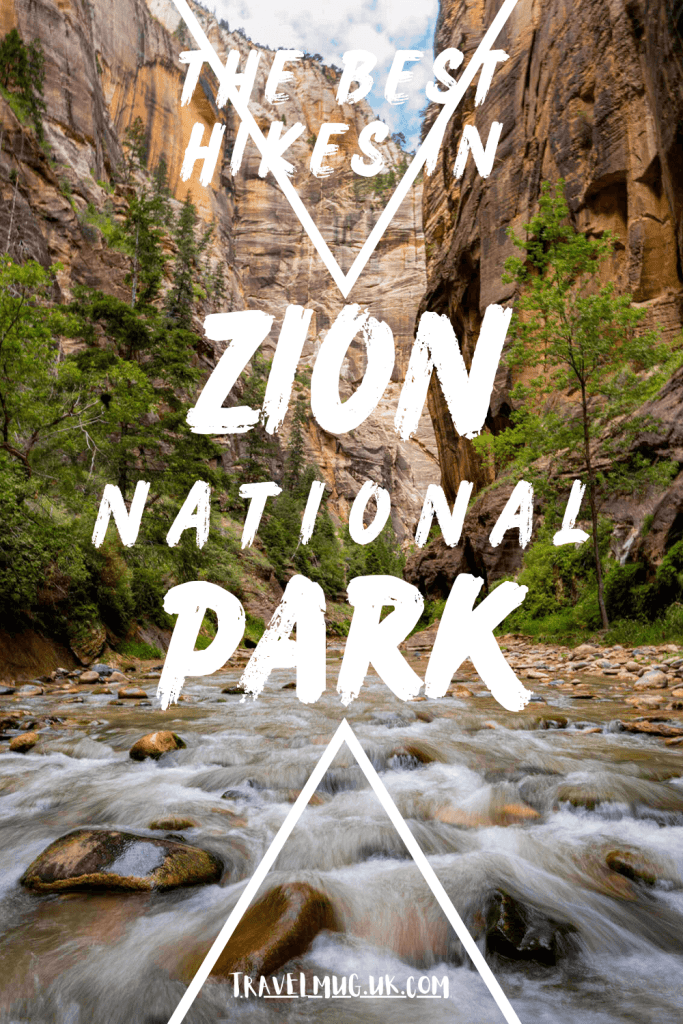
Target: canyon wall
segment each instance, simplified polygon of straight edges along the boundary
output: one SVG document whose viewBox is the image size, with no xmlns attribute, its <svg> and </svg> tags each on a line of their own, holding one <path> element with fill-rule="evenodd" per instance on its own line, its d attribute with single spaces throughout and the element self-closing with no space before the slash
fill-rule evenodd
<svg viewBox="0 0 683 1024">
<path fill-rule="evenodd" d="M 46 55 L 45 132 L 48 147 L 41 147 L 0 96 L 3 141 L 0 147 L 0 239 L 9 238 L 12 256 L 62 264 L 58 279 L 63 298 L 69 298 L 76 283 L 124 295 L 125 261 L 87 221 L 88 203 L 100 209 L 109 201 L 115 219 L 125 212 L 128 197 L 119 182 L 110 193 L 121 160 L 124 132 L 138 116 L 145 126 L 150 171 L 165 157 L 175 198 L 181 201 L 189 191 L 202 219 L 216 226 L 207 256 L 212 267 L 224 265 L 227 295 L 220 309 L 260 308 L 275 316 L 270 353 L 287 304 L 299 303 L 315 310 L 301 366 L 311 365 L 327 329 L 347 301 L 361 304 L 393 328 L 397 354 L 393 380 L 377 410 L 358 430 L 338 437 L 327 434 L 310 418 L 307 438 L 308 456 L 318 464 L 331 492 L 331 508 L 343 522 L 362 481 L 369 476 L 391 491 L 394 526 L 400 538 L 407 542 L 418 518 L 426 485 L 439 477 L 434 431 L 426 408 L 416 438 L 402 443 L 393 430 L 393 417 L 425 281 L 420 187 L 407 197 L 348 300 L 342 298 L 272 176 L 259 177 L 260 154 L 250 141 L 238 175 L 231 175 L 229 162 L 239 123 L 230 104 L 219 111 L 216 104 L 217 83 L 205 64 L 189 107 L 179 107 L 186 66 L 179 61 L 179 53 L 196 47 L 170 0 L 56 0 L 9 0 L 0 11 L 0 35 L 17 26 L 24 40 L 40 39 Z M 348 269 L 392 191 L 376 193 L 349 169 L 361 127 L 376 117 L 364 101 L 338 109 L 334 100 L 339 72 L 308 56 L 294 68 L 295 80 L 284 88 L 289 98 L 275 109 L 264 100 L 264 85 L 274 55 L 195 5 L 195 12 L 222 60 L 236 47 L 244 58 L 252 48 L 261 54 L 251 108 L 262 130 L 278 116 L 288 125 L 303 122 L 305 131 L 286 156 L 298 168 L 292 180 L 343 268 Z M 226 123 L 226 142 L 210 188 L 198 184 L 198 167 L 188 182 L 179 181 L 180 168 L 193 124 L 203 123 L 206 139 L 216 120 Z M 312 176 L 307 167 L 321 121 L 342 120 L 351 125 L 332 164 L 335 173 L 321 180 Z M 358 340 L 350 347 L 339 391 L 347 398 L 362 378 L 365 348 Z M 383 147 L 387 168 L 399 174 L 403 153 L 390 139 Z M 198 301 L 196 326 L 200 333 L 203 316 L 220 308 L 208 299 Z M 208 372 L 221 351 L 208 342 L 201 356 Z M 226 438 L 226 468 L 239 458 L 239 446 Z M 286 443 L 291 414 L 281 433 Z M 18 190 L 11 184 L 13 170 L 18 176 Z"/>
<path fill-rule="evenodd" d="M 683 155 L 683 11 L 670 0 L 656 4 L 642 0 L 520 0 L 496 45 L 511 57 L 497 68 L 487 100 L 475 112 L 472 89 L 448 126 L 436 170 L 424 183 L 424 221 L 428 285 L 420 307 L 449 315 L 469 365 L 487 304 L 510 302 L 514 286 L 500 282 L 506 258 L 515 252 L 506 232 L 511 227 L 519 234 L 536 209 L 542 181 L 564 178 L 571 215 L 576 227 L 593 237 L 608 229 L 619 238 L 608 274 L 620 292 L 631 292 L 635 304 L 647 310 L 647 324 L 660 326 L 664 338 L 677 335 L 683 323 L 683 187 L 680 168 Z M 491 471 L 481 467 L 469 442 L 456 435 L 437 381 L 431 381 L 430 408 L 436 432 L 444 488 L 452 501 L 462 478 L 472 480 L 479 489 L 492 481 Z M 499 0 L 442 0 L 433 50 L 458 47 L 469 60 L 500 5 Z M 475 123 L 484 142 L 494 119 L 504 125 L 491 177 L 483 180 L 470 158 L 463 178 L 455 180 L 452 169 L 464 125 Z M 520 566 L 520 548 L 503 557 L 486 544 L 493 509 L 504 504 L 503 494 L 486 496 L 465 524 L 469 541 L 495 577 Z M 428 589 L 436 574 L 448 580 L 468 564 L 463 550 L 451 551 L 440 542 L 437 550 L 418 557 L 410 576 Z M 671 443 L 672 422 L 683 413 L 683 389 L 679 381 L 667 396 L 662 429 L 641 441 L 647 450 L 672 459 L 681 450 Z M 634 538 L 646 514 L 653 514 L 664 495 L 651 493 L 644 500 L 616 502 L 608 509 L 624 537 Z M 496 434 L 509 423 L 511 379 L 502 364 L 495 385 L 486 427 Z M 438 111 L 429 109 L 424 128 L 428 128 Z"/>
</svg>

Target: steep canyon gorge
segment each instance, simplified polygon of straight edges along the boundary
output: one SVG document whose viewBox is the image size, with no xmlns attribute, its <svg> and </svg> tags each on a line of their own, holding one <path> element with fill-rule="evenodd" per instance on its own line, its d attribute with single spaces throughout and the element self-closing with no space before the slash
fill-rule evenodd
<svg viewBox="0 0 683 1024">
<path fill-rule="evenodd" d="M 322 336 L 345 304 L 273 177 L 259 178 L 260 153 L 249 143 L 238 175 L 228 169 L 239 123 L 230 105 L 219 111 L 216 104 L 217 83 L 206 65 L 189 106 L 179 106 L 186 68 L 177 57 L 194 45 L 171 0 L 44 4 L 19 1 L 2 6 L 0 33 L 18 27 L 23 38 L 41 40 L 46 56 L 46 137 L 52 152 L 51 161 L 2 99 L 4 132 L 0 168 L 3 183 L 0 235 L 8 239 L 12 220 L 10 254 L 63 265 L 57 277 L 64 299 L 78 283 L 125 295 L 122 259 L 87 221 L 87 203 L 102 209 L 109 199 L 115 219 L 125 211 L 128 197 L 120 185 L 110 198 L 105 188 L 121 164 L 123 135 L 138 116 L 144 122 L 150 171 L 165 157 L 174 196 L 182 200 L 189 191 L 203 221 L 216 225 L 207 262 L 225 267 L 227 304 L 213 303 L 197 311 L 197 330 L 201 334 L 201 314 L 227 309 L 261 309 L 275 317 L 270 354 L 287 304 L 300 304 L 314 311 L 302 365 L 311 365 Z M 425 282 L 420 189 L 416 188 L 404 203 L 350 298 L 393 328 L 397 354 L 394 379 L 375 414 L 354 433 L 334 437 L 319 430 L 311 419 L 306 453 L 317 464 L 331 491 L 331 507 L 343 522 L 362 481 L 370 476 L 391 492 L 396 535 L 404 541 L 414 530 L 427 484 L 439 478 L 435 437 L 426 408 L 414 441 L 400 442 L 393 428 L 393 417 Z M 295 79 L 277 112 L 287 126 L 301 121 L 306 130 L 287 155 L 299 169 L 293 182 L 343 268 L 350 265 L 379 215 L 388 195 L 373 193 L 349 168 L 349 154 L 357 150 L 358 133 L 374 116 L 365 102 L 342 108 L 351 131 L 343 138 L 331 177 L 317 180 L 307 170 L 316 133 L 334 109 L 339 72 L 309 56 L 295 68 Z M 194 8 L 220 57 L 236 47 L 244 60 L 254 46 L 261 54 L 251 107 L 262 129 L 270 123 L 273 109 L 265 110 L 264 89 L 273 54 L 220 24 L 201 7 Z M 198 170 L 186 184 L 178 176 L 193 124 L 202 123 L 208 135 L 217 119 L 227 124 L 223 155 L 208 189 L 198 184 Z M 354 343 L 344 368 L 341 391 L 347 398 L 363 377 L 364 346 Z M 384 144 L 387 172 L 397 172 L 404 154 L 392 140 Z M 214 366 L 219 353 L 208 341 L 203 356 L 207 371 Z M 239 458 L 239 451 L 226 441 L 226 468 Z M 18 174 L 16 197 L 10 174 Z M 287 438 L 291 414 L 282 433 Z"/>
<path fill-rule="evenodd" d="M 102 618 L 84 641 L 39 625 L 13 636 L 0 620 L 0 1024 L 167 1024 L 204 957 L 296 807 L 302 812 L 185 1018 L 188 1024 L 303 1024 L 501 1024 L 503 1004 L 509 1024 L 660 1024 L 680 1016 L 683 918 L 683 650 L 680 645 L 570 635 L 548 643 L 511 633 L 497 638 L 507 664 L 534 693 L 522 712 L 505 711 L 467 660 L 457 668 L 444 697 L 400 700 L 370 664 L 358 698 L 343 706 L 336 688 L 346 645 L 342 586 L 330 596 L 324 693 L 310 706 L 297 700 L 294 668 L 275 668 L 258 700 L 246 700 L 242 671 L 252 652 L 240 647 L 223 669 L 186 680 L 179 702 L 161 711 L 157 689 L 171 629 L 130 612 L 130 635 Z M 542 181 L 565 178 L 573 223 L 592 238 L 609 229 L 617 236 L 608 276 L 672 340 L 683 326 L 683 6 L 680 0 L 520 0 L 499 44 L 511 57 L 497 70 L 486 104 L 474 110 L 473 89 L 447 129 L 437 169 L 415 184 L 348 299 L 343 300 L 271 175 L 259 177 L 260 155 L 249 143 L 238 175 L 228 166 L 240 125 L 231 107 L 216 105 L 217 82 L 204 67 L 189 106 L 179 106 L 187 67 L 178 56 L 194 46 L 171 0 L 2 0 L 0 37 L 16 27 L 24 40 L 40 39 L 45 53 L 45 146 L 4 91 L 0 95 L 0 251 L 57 268 L 53 300 L 67 302 L 85 285 L 130 303 L 130 255 L 108 242 L 136 199 L 125 165 L 126 132 L 140 119 L 145 135 L 144 183 L 165 158 L 176 226 L 188 191 L 199 213 L 198 235 L 213 224 L 194 284 L 190 352 L 204 378 L 216 366 L 222 348 L 202 335 L 207 314 L 258 308 L 275 317 L 265 354 L 271 356 L 288 303 L 314 310 L 293 396 L 305 410 L 302 457 L 326 480 L 335 527 L 343 527 L 360 486 L 369 477 L 391 492 L 393 528 L 407 558 L 404 576 L 432 600 L 429 623 L 400 647 L 414 674 L 424 677 L 440 607 L 459 571 L 493 582 L 523 565 L 516 529 L 494 549 L 488 536 L 513 486 L 456 433 L 435 377 L 415 437 L 401 442 L 392 424 L 419 316 L 428 310 L 449 316 L 469 367 L 487 305 L 515 301 L 514 286 L 501 284 L 510 227 L 519 232 L 537 209 Z M 344 270 L 350 266 L 386 202 L 407 156 L 391 137 L 382 147 L 389 172 L 374 185 L 351 174 L 348 157 L 373 113 L 365 102 L 342 108 L 348 125 L 328 178 L 314 178 L 307 169 L 321 121 L 333 119 L 340 70 L 306 54 L 277 112 L 285 131 L 298 120 L 306 129 L 287 155 L 297 168 L 293 181 Z M 326 332 L 347 300 L 390 324 L 397 349 L 391 383 L 375 412 L 357 430 L 337 436 L 321 430 L 309 412 L 310 370 Z M 667 486 L 615 497 L 605 505 L 617 575 L 628 558 L 653 571 L 683 537 L 683 471 Z M 277 579 L 264 542 L 240 551 L 240 500 L 222 494 L 212 509 L 212 531 L 220 519 L 217 581 L 238 591 L 249 618 L 269 618 L 293 563 Z M 193 570 L 194 530 L 187 531 L 186 563 L 153 561 L 167 544 L 143 532 L 151 563 L 126 562 L 116 541 L 89 565 L 104 602 L 146 585 L 153 598 Z M 440 481 L 451 503 L 462 479 L 476 484 L 460 544 L 449 549 L 440 537 L 416 553 L 411 546 L 427 485 Z M 650 428 L 633 439 L 634 451 L 683 467 L 683 369 L 652 400 Z M 501 0 L 442 0 L 433 49 L 457 47 L 471 57 Z M 262 130 L 273 118 L 263 90 L 273 54 L 194 3 L 193 9 L 221 59 L 230 49 L 261 54 L 251 108 Z M 179 176 L 193 124 L 226 124 L 224 149 L 209 188 Z M 475 123 L 484 139 L 493 118 L 505 125 L 492 174 L 483 180 L 471 163 L 458 181 L 452 166 L 464 125 Z M 502 358 L 485 427 L 498 437 L 512 422 L 514 376 Z M 472 958 L 412 848 L 386 816 L 390 800 L 477 947 Z M 244 437 L 223 437 L 217 461 L 236 495 L 245 456 Z M 290 407 L 268 470 L 283 484 L 299 421 Z M 343 744 L 313 790 L 310 778 L 341 723 L 357 735 L 365 761 Z M 48 509 L 54 522 L 95 517 L 96 501 L 72 485 L 71 502 Z M 340 392 L 348 398 L 364 379 L 365 349 L 356 339 L 344 361 Z M 271 998 L 289 975 L 297 987 L 287 1001 L 270 1002 L 233 983 L 238 970 Z M 162 292 L 171 287 L 181 239 L 168 232 Z M 86 588 L 64 583 L 58 612 L 72 615 Z M 479 968 L 484 962 L 501 991 L 497 1005 Z M 92 549 L 88 529 L 60 534 Z M 63 354 L 82 353 L 83 338 L 63 340 Z M 37 518 L 38 505 L 31 484 L 22 508 Z M 348 1003 L 314 991 L 324 978 Z M 405 995 L 418 978 L 427 985 L 420 1002 Z M 555 594 L 574 585 L 565 572 L 552 581 Z M 577 475 L 569 452 L 561 485 Z M 0 535 L 0 584 L 9 576 Z M 222 290 L 198 287 L 223 273 Z M 181 484 L 166 499 L 174 517 Z M 350 978 L 359 982 L 362 998 L 350 999 Z M 340 574 L 363 574 L 351 560 Z"/>
<path fill-rule="evenodd" d="M 499 42 L 511 58 L 497 70 L 486 104 L 475 111 L 473 94 L 468 95 L 450 123 L 435 174 L 425 179 L 423 204 L 428 286 L 420 307 L 449 315 L 468 361 L 471 357 L 487 304 L 511 302 L 515 286 L 501 283 L 504 260 L 515 252 L 506 229 L 520 233 L 536 210 L 542 181 L 564 179 L 571 215 L 578 229 L 594 237 L 609 229 L 618 239 L 608 276 L 621 293 L 630 292 L 637 307 L 647 309 L 647 324 L 659 326 L 664 337 L 677 336 L 683 322 L 683 198 L 680 168 L 683 140 L 683 29 L 680 6 L 670 2 L 654 5 L 634 0 L 569 4 L 561 0 L 520 0 Z M 522 562 L 518 545 L 510 539 L 494 551 L 487 537 L 513 486 L 506 484 L 483 496 L 470 516 L 465 538 L 456 550 L 448 550 L 440 539 L 409 564 L 409 578 L 435 596 L 445 596 L 453 576 L 466 567 L 485 570 L 491 580 L 517 570 Z M 666 492 L 653 490 L 637 499 L 621 496 L 604 510 L 614 520 L 616 553 L 643 551 L 654 566 L 662 559 L 670 529 L 679 511 L 683 477 L 678 477 Z M 493 478 L 480 464 L 470 442 L 456 435 L 436 379 L 431 382 L 430 409 L 436 433 L 444 489 L 452 501 L 461 480 L 469 479 L 484 488 Z M 644 452 L 682 463 L 683 375 L 679 371 L 649 411 L 659 425 L 633 443 Z M 442 2 L 434 52 L 453 46 L 471 56 L 499 6 L 496 2 Z M 484 180 L 470 161 L 461 180 L 453 178 L 452 168 L 463 126 L 475 123 L 485 140 L 493 119 L 504 123 L 492 175 Z M 512 378 L 503 361 L 496 380 L 487 426 L 496 434 L 510 423 Z M 653 528 L 642 542 L 639 533 L 647 515 L 653 517 Z M 428 110 L 425 130 L 438 111 Z"/>
<path fill-rule="evenodd" d="M 591 236 L 610 229 L 619 238 L 609 276 L 671 338 L 683 323 L 683 199 L 678 170 L 683 147 L 681 26 L 672 3 L 654 11 L 636 0 L 599 4 L 585 0 L 570 18 L 566 2 L 521 0 L 499 41 L 511 58 L 497 70 L 487 102 L 476 112 L 470 94 L 449 124 L 436 171 L 411 191 L 350 297 L 393 328 L 397 352 L 394 379 L 374 415 L 352 434 L 331 437 L 309 419 L 305 447 L 331 489 L 331 509 L 343 522 L 361 482 L 370 476 L 391 492 L 393 526 L 405 548 L 412 537 L 427 484 L 440 479 L 451 502 L 461 480 L 470 479 L 478 490 L 493 481 L 467 441 L 456 434 L 435 378 L 417 435 L 407 442 L 399 441 L 391 424 L 417 317 L 424 309 L 449 315 L 469 366 L 486 305 L 512 301 L 514 286 L 501 284 L 503 264 L 513 249 L 505 230 L 520 230 L 536 208 L 541 181 L 564 177 L 573 221 Z M 24 38 L 40 38 L 46 51 L 46 132 L 53 158 L 49 160 L 3 99 L 1 237 L 7 237 L 11 254 L 62 264 L 58 279 L 65 299 L 77 283 L 123 293 L 123 261 L 84 216 L 88 202 L 100 207 L 109 199 L 103 188 L 121 163 L 123 133 L 139 115 L 145 126 L 150 170 L 164 156 L 176 198 L 190 192 L 204 222 L 216 224 L 207 262 L 226 268 L 228 308 L 260 308 L 276 316 L 271 345 L 287 302 L 315 310 L 303 359 L 309 365 L 343 301 L 272 176 L 259 177 L 260 154 L 250 143 L 237 176 L 228 167 L 239 123 L 230 105 L 218 111 L 214 78 L 205 66 L 189 106 L 178 105 L 185 70 L 178 53 L 194 46 L 171 0 L 50 4 L 18 1 L 3 6 L 0 32 L 18 26 Z M 293 181 L 341 265 L 348 268 L 390 194 L 363 189 L 347 164 L 361 129 L 374 116 L 365 102 L 343 108 L 351 129 L 342 140 L 333 175 L 317 180 L 306 170 L 319 125 L 331 115 L 339 72 L 307 54 L 278 112 L 286 126 L 300 120 L 307 129 L 289 152 L 298 170 Z M 491 580 L 520 567 L 520 552 L 510 538 L 495 552 L 486 539 L 511 489 L 505 484 L 483 498 L 467 520 L 463 542 L 452 552 L 440 540 L 409 562 L 408 575 L 432 596 L 443 596 L 460 568 L 484 569 Z M 667 491 L 620 501 L 605 510 L 616 522 L 616 544 L 660 561 L 678 511 L 683 482 L 678 478 Z M 498 7 L 495 3 L 442 3 L 434 44 L 435 53 L 454 45 L 470 57 Z M 192 125 L 199 120 L 209 132 L 216 119 L 227 124 L 223 156 L 209 188 L 199 186 L 196 172 L 185 185 L 178 176 Z M 462 180 L 453 178 L 452 167 L 463 125 L 475 123 L 484 139 L 494 118 L 504 126 L 492 175 L 483 180 L 470 160 Z M 680 461 L 681 374 L 652 407 L 660 429 L 637 442 L 649 453 Z M 254 44 L 197 6 L 196 13 L 220 56 L 237 47 L 244 60 Z M 503 359 L 496 381 L 486 428 L 497 434 L 509 424 L 511 377 Z M 262 128 L 270 122 L 263 88 L 273 54 L 256 46 L 262 54 L 251 106 Z M 354 342 L 345 363 L 342 393 L 348 397 L 363 376 L 363 346 Z M 397 173 L 403 154 L 391 140 L 383 147 L 388 167 Z M 126 210 L 126 189 L 119 186 L 109 200 L 115 218 Z M 240 460 L 239 445 L 225 439 L 225 466 Z M 202 359 L 208 371 L 221 353 L 208 341 Z M 649 539 L 638 536 L 646 515 L 655 517 Z M 196 317 L 217 310 L 209 299 Z M 427 108 L 425 131 L 437 111 Z M 18 190 L 9 179 L 17 171 Z"/>
</svg>

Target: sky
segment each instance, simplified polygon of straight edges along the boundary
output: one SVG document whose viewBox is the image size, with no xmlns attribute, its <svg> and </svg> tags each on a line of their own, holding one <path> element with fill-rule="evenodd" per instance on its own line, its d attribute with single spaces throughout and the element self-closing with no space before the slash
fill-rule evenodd
<svg viewBox="0 0 683 1024">
<path fill-rule="evenodd" d="M 420 112 L 426 105 L 425 84 L 432 79 L 433 36 L 439 0 L 289 0 L 209 0 L 209 8 L 215 7 L 216 16 L 227 21 L 231 30 L 243 29 L 254 42 L 274 48 L 289 48 L 322 55 L 324 62 L 342 67 L 342 53 L 353 48 L 367 50 L 377 55 L 378 61 L 373 73 L 375 80 L 373 89 L 367 98 L 374 110 L 390 127 L 392 132 L 403 132 L 410 150 L 419 144 Z M 403 105 L 390 105 L 383 96 L 386 78 L 397 49 L 422 51 L 423 55 L 421 62 L 408 65 L 406 70 L 414 70 L 413 79 L 399 88 L 410 97 Z"/>
</svg>

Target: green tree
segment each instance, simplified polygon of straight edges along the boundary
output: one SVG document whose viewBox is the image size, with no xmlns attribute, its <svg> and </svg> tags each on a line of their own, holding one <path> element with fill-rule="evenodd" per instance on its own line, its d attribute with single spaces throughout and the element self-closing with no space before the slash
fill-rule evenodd
<svg viewBox="0 0 683 1024">
<path fill-rule="evenodd" d="M 122 144 L 123 156 L 123 168 L 124 182 L 129 185 L 134 177 L 138 173 L 146 166 L 148 151 L 145 128 L 142 119 L 138 115 L 125 131 Z"/>
<path fill-rule="evenodd" d="M 165 231 L 171 219 L 170 197 L 165 160 L 161 159 L 151 179 L 143 173 L 147 159 L 147 143 L 145 129 L 140 116 L 126 129 L 122 146 L 124 154 L 123 166 L 124 180 L 133 189 L 125 219 L 111 240 L 129 256 L 130 267 L 125 280 L 131 287 L 131 305 L 151 305 L 158 296 L 167 260 L 163 246 Z"/>
<path fill-rule="evenodd" d="M 277 454 L 277 442 L 266 432 L 264 423 L 260 420 L 245 436 L 243 454 L 241 459 L 242 477 L 245 482 L 258 482 L 272 479 L 271 465 Z M 241 403 L 254 409 L 262 407 L 271 363 L 257 350 L 252 359 L 249 373 L 245 380 Z"/>
<path fill-rule="evenodd" d="M 298 397 L 295 407 L 292 428 L 290 434 L 288 448 L 285 460 L 284 475 L 284 486 L 298 492 L 307 468 L 305 457 L 304 437 L 302 428 L 306 423 L 306 407 L 303 398 Z"/>
<path fill-rule="evenodd" d="M 0 41 L 0 83 L 6 91 L 18 96 L 21 104 L 33 123 L 36 135 L 41 143 L 44 139 L 44 132 L 42 120 L 46 107 L 44 101 L 45 57 L 40 40 L 34 40 L 26 46 L 15 27 Z"/>
<path fill-rule="evenodd" d="M 166 307 L 170 317 L 181 327 L 187 328 L 191 327 L 194 302 L 194 281 L 198 249 L 195 237 L 195 230 L 197 222 L 197 212 L 188 192 L 180 212 L 176 227 L 176 241 L 178 250 L 174 265 L 173 284 L 166 297 Z"/>
<path fill-rule="evenodd" d="M 90 434 L 102 419 L 103 407 L 97 394 L 93 395 L 93 376 L 80 369 L 74 360 L 61 358 L 60 336 L 73 336 L 78 330 L 76 320 L 60 308 L 48 305 L 54 283 L 50 274 L 33 260 L 17 266 L 8 255 L 0 258 L 0 448 L 19 464 L 28 478 L 33 475 L 36 461 L 58 445 L 63 449 L 75 438 L 78 451 L 86 447 Z"/>
<path fill-rule="evenodd" d="M 172 493 L 199 478 L 207 479 L 207 462 L 217 462 L 221 451 L 210 438 L 191 433 L 184 420 L 198 381 L 194 347 L 198 339 L 193 333 L 174 326 L 155 307 L 135 308 L 115 297 L 96 292 L 90 294 L 83 292 L 77 296 L 74 307 L 83 319 L 89 347 L 77 356 L 78 366 L 99 373 L 106 413 L 97 441 L 100 458 L 114 475 L 124 497 L 130 497 L 138 479 L 152 480 L 156 493 Z"/>
<path fill-rule="evenodd" d="M 599 439 L 602 455 L 608 454 L 613 464 L 631 459 L 631 444 L 636 430 L 642 430 L 644 420 L 634 414 L 640 405 L 658 390 L 679 358 L 658 342 L 656 332 L 642 330 L 644 311 L 632 308 L 630 295 L 617 295 L 613 284 L 602 284 L 601 273 L 614 251 L 614 239 L 608 233 L 599 238 L 589 238 L 572 226 L 563 193 L 564 181 L 559 181 L 555 189 L 544 182 L 538 213 L 525 227 L 526 237 L 508 234 L 521 255 L 508 258 L 504 282 L 514 282 L 519 288 L 511 330 L 510 365 L 527 373 L 513 391 L 513 427 L 492 440 L 480 439 L 480 449 L 492 443 L 499 459 L 526 468 L 545 456 L 549 478 L 558 457 L 580 455 L 587 480 L 599 606 L 603 628 L 608 628 L 598 530 L 599 490 L 606 480 L 595 471 L 595 444 Z M 649 463 L 639 467 L 644 479 L 651 468 Z"/>
</svg>

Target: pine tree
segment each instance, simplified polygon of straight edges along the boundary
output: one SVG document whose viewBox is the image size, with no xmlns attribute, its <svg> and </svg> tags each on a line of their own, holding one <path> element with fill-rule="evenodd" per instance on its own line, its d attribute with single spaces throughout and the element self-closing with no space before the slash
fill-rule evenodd
<svg viewBox="0 0 683 1024">
<path fill-rule="evenodd" d="M 296 403 L 293 421 L 285 463 L 284 482 L 285 486 L 295 492 L 299 490 L 301 483 L 306 471 L 304 439 L 302 428 L 306 423 L 306 407 L 303 398 L 299 397 Z"/>
<path fill-rule="evenodd" d="M 131 184 L 134 175 L 146 165 L 147 153 L 146 131 L 142 120 L 138 115 L 125 131 L 122 145 L 123 153 L 123 161 L 124 183 Z"/>
<path fill-rule="evenodd" d="M 242 477 L 247 482 L 258 482 L 272 479 L 271 463 L 277 452 L 276 443 L 266 432 L 263 424 L 259 421 L 245 436 L 245 452 L 242 462 Z M 251 362 L 251 370 L 246 380 L 242 396 L 242 403 L 255 409 L 262 406 L 271 363 L 257 350 Z"/>
<path fill-rule="evenodd" d="M 191 328 L 194 303 L 194 274 L 198 253 L 198 247 L 195 237 L 195 229 L 197 221 L 197 212 L 188 192 L 179 215 L 176 228 L 176 240 L 178 252 L 174 264 L 173 285 L 167 296 L 166 307 L 169 316 L 181 327 L 187 329 Z"/>
<path fill-rule="evenodd" d="M 129 201 L 128 211 L 120 232 L 131 260 L 131 267 L 126 279 L 131 286 L 131 305 L 150 305 L 158 295 L 167 259 L 162 248 L 165 227 L 171 220 L 170 193 L 167 181 L 167 170 L 164 158 L 160 159 L 151 183 L 140 176 L 146 159 L 147 147 L 143 121 L 138 117 L 127 130 L 124 137 L 124 170 L 127 182 L 132 185 L 135 177 L 134 194 Z"/>
</svg>

